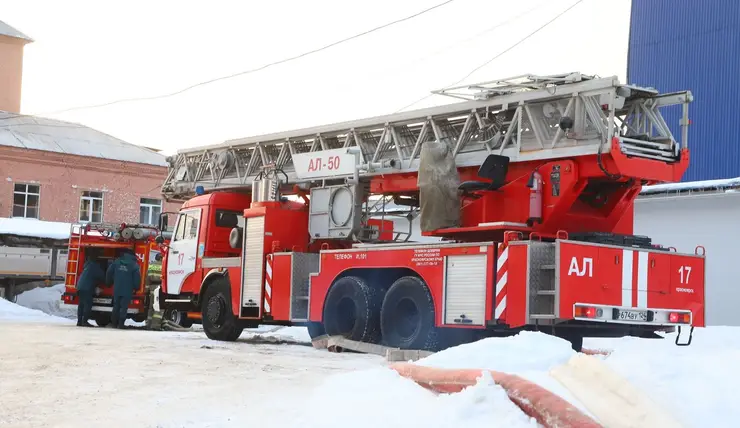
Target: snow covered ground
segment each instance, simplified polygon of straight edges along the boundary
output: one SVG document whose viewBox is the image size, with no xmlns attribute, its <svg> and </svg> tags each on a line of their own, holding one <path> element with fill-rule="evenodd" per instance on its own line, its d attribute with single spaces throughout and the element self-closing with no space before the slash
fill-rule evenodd
<svg viewBox="0 0 740 428">
<path fill-rule="evenodd" d="M 53 426 L 226 427 L 252 425 L 257 421 L 279 427 L 460 427 L 533 427 L 538 425 L 522 413 L 490 379 L 482 378 L 478 384 L 454 395 L 435 395 L 389 369 L 381 357 L 349 353 L 335 354 L 305 346 L 309 339 L 304 328 L 279 328 L 265 326 L 245 332 L 237 343 L 210 342 L 201 331 L 174 333 L 75 327 L 73 321 L 0 300 L 0 397 L 0 426 L 20 427 Z M 670 337 L 666 340 L 626 338 L 622 339 L 587 339 L 586 346 L 614 350 L 604 361 L 688 427 L 733 427 L 740 414 L 733 392 L 740 379 L 740 329 L 716 327 L 697 331 L 691 347 L 676 347 Z M 486 368 L 518 374 L 554 392 L 583 409 L 568 391 L 547 373 L 575 355 L 566 341 L 537 333 L 523 333 L 511 338 L 489 339 L 453 348 L 418 361 L 421 365 L 448 368 Z M 248 341 L 257 334 L 303 344 L 253 344 Z M 38 307 L 55 309 L 36 302 Z"/>
</svg>

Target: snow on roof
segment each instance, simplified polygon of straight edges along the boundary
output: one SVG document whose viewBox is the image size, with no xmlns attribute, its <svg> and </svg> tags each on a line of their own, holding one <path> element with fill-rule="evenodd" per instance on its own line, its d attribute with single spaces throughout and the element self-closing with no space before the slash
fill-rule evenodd
<svg viewBox="0 0 740 428">
<path fill-rule="evenodd" d="M 86 126 L 69 122 L 27 115 L 21 115 L 0 111 L 0 145 L 7 146 L 75 155 L 161 166 L 167 166 L 166 157 L 151 150 L 131 144 Z"/>
<path fill-rule="evenodd" d="M 724 190 L 732 189 L 740 187 L 740 176 L 739 178 L 710 180 L 689 182 L 671 183 L 648 186 L 644 186 L 640 194 L 643 195 L 672 193 L 677 193 L 683 191 L 701 191 Z"/>
<path fill-rule="evenodd" d="M 2 21 L 0 21 L 0 35 L 26 40 L 28 42 L 33 42 L 33 39 L 26 35 L 9 25 Z"/>
<path fill-rule="evenodd" d="M 0 218 L 0 234 L 52 239 L 69 239 L 71 225 L 68 223 L 44 221 L 35 219 L 19 218 Z"/>
</svg>

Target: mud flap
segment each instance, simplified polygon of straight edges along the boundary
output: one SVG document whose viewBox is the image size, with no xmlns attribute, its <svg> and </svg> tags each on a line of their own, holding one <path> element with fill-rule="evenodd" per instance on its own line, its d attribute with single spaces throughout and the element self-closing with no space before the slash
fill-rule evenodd
<svg viewBox="0 0 740 428">
<path fill-rule="evenodd" d="M 645 394 L 609 368 L 606 364 L 596 357 L 581 354 L 577 354 L 566 363 L 551 369 L 550 376 L 566 387 L 603 426 L 611 428 L 665 427 L 673 427 L 678 428 L 683 426 Z"/>
</svg>

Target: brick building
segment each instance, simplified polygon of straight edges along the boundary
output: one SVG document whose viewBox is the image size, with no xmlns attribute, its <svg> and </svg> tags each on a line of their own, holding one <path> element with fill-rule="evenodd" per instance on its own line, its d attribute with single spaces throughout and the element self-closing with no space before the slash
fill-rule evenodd
<svg viewBox="0 0 740 428">
<path fill-rule="evenodd" d="M 175 211 L 179 205 L 163 203 L 159 190 L 167 174 L 166 157 L 150 149 L 130 144 L 101 132 L 79 124 L 19 114 L 21 101 L 21 78 L 24 45 L 33 41 L 0 20 L 0 217 L 21 217 L 64 222 L 137 222 L 155 224 L 160 211 Z"/>
</svg>

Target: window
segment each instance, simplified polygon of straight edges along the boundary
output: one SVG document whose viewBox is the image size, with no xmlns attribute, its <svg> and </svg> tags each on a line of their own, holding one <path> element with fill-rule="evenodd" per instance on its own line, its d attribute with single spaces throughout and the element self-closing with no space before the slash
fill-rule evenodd
<svg viewBox="0 0 740 428">
<path fill-rule="evenodd" d="M 223 227 L 231 229 L 237 226 L 240 213 L 231 211 L 220 210 L 216 210 L 215 221 L 215 225 L 218 227 Z"/>
<path fill-rule="evenodd" d="M 103 209 L 103 196 L 102 192 L 94 191 L 84 191 L 81 198 L 80 203 L 79 222 L 102 223 L 103 217 L 102 213 Z"/>
<path fill-rule="evenodd" d="M 13 206 L 12 217 L 39 218 L 39 209 L 40 187 L 39 185 L 26 184 L 14 184 L 13 202 Z"/>
<path fill-rule="evenodd" d="M 144 198 L 140 198 L 140 224 L 153 225 L 157 225 L 159 217 L 162 211 L 162 201 L 158 199 Z"/>
<path fill-rule="evenodd" d="M 173 238 L 174 241 L 197 239 L 198 235 L 198 230 L 200 215 L 200 210 L 193 211 L 189 211 L 180 213 Z"/>
</svg>

